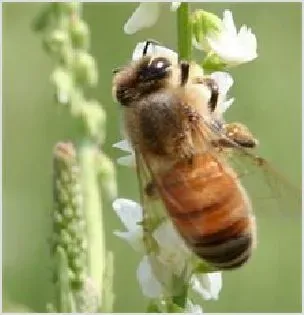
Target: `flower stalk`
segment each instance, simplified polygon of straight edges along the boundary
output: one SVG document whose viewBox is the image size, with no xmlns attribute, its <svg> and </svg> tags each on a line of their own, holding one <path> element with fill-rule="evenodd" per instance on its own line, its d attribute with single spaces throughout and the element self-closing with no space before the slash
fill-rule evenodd
<svg viewBox="0 0 304 315">
<path fill-rule="evenodd" d="M 66 242 L 62 245 L 57 243 L 53 253 L 59 263 L 55 264 L 55 268 L 59 277 L 59 284 L 56 288 L 59 297 L 57 305 L 57 312 L 99 312 L 105 304 L 109 313 L 113 304 L 113 292 L 104 293 L 104 282 L 111 283 L 109 275 L 105 276 L 106 268 L 113 271 L 113 255 L 110 260 L 106 251 L 102 207 L 101 182 L 104 194 L 116 193 L 115 171 L 111 162 L 100 149 L 105 139 L 105 124 L 106 116 L 101 104 L 95 100 L 87 100 L 84 94 L 85 88 L 97 86 L 98 74 L 95 58 L 89 53 L 90 37 L 89 27 L 82 18 L 82 3 L 74 2 L 52 3 L 48 4 L 35 22 L 34 29 L 43 33 L 44 39 L 44 47 L 55 63 L 55 68 L 51 76 L 51 80 L 55 88 L 57 103 L 69 112 L 79 130 L 76 146 L 73 150 L 74 162 L 79 170 L 77 189 L 77 193 L 81 201 L 79 209 L 83 215 L 83 220 L 85 227 L 82 235 L 86 240 L 85 254 L 80 259 L 76 254 L 84 250 L 79 242 L 74 242 L 74 231 L 64 230 L 60 235 Z M 68 207 L 60 203 L 56 213 L 73 216 L 74 208 Z M 69 191 L 69 182 L 61 179 L 59 189 L 55 188 L 57 195 L 61 192 Z M 69 203 L 69 195 L 65 193 L 62 198 Z M 68 293 L 72 291 L 72 302 Z M 61 217 L 57 215 L 56 219 L 60 221 Z M 112 290 L 111 285 L 106 290 Z M 81 268 L 82 273 L 78 273 Z M 70 279 L 68 283 L 65 279 Z M 109 301 L 104 299 L 108 297 Z M 74 228 L 78 226 L 74 224 Z"/>
<path fill-rule="evenodd" d="M 98 292 L 102 292 L 103 284 L 103 276 L 105 268 L 105 259 L 106 255 L 105 248 L 105 238 L 103 226 L 102 207 L 102 201 L 100 192 L 100 188 L 98 184 L 98 177 L 96 171 L 96 161 L 97 149 L 94 142 L 87 140 L 83 140 L 79 147 L 79 162 L 81 169 L 81 176 L 83 191 L 83 198 L 84 202 L 83 207 L 85 210 L 85 215 L 87 227 L 88 254 L 88 273 L 91 278 L 95 280 L 95 285 Z"/>
<path fill-rule="evenodd" d="M 86 261 L 87 257 L 87 239 L 85 233 L 85 223 L 82 204 L 82 197 L 80 189 L 80 170 L 77 162 L 75 149 L 72 143 L 57 143 L 54 152 L 54 177 L 53 186 L 54 200 L 53 223 L 52 251 L 55 258 L 54 278 L 57 289 L 56 299 L 57 301 L 57 308 L 65 312 L 71 312 L 76 310 L 77 299 L 75 293 L 81 289 L 87 275 Z"/>
<path fill-rule="evenodd" d="M 177 10 L 177 27 L 178 47 L 178 51 L 179 59 L 182 60 L 190 61 L 192 57 L 192 30 L 190 18 L 190 4 L 187 2 L 182 2 Z"/>
</svg>

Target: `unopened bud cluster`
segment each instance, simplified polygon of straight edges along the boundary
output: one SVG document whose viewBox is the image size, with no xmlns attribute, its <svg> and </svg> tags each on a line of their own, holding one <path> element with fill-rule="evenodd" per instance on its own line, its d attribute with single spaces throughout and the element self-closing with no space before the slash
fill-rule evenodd
<svg viewBox="0 0 304 315">
<path fill-rule="evenodd" d="M 77 164 L 75 149 L 73 143 L 58 143 L 55 148 L 54 153 L 54 180 L 53 184 L 54 200 L 53 223 L 53 231 L 52 248 L 54 255 L 59 246 L 64 249 L 68 262 L 70 283 L 72 288 L 81 288 L 86 275 L 86 269 L 87 249 L 85 229 L 86 228 L 82 206 L 82 197 L 79 174 L 79 168 Z"/>
<path fill-rule="evenodd" d="M 68 69 L 76 84 L 93 86 L 97 84 L 98 79 L 95 60 L 88 52 L 90 44 L 89 42 L 90 34 L 88 25 L 81 19 L 80 12 L 80 4 L 74 3 L 52 3 L 50 8 L 53 18 L 56 22 L 54 26 L 49 25 L 50 29 L 45 33 L 44 44 L 48 52 L 58 60 L 63 68 Z"/>
<path fill-rule="evenodd" d="M 80 119 L 80 127 L 91 137 L 101 143 L 104 138 L 104 128 L 105 114 L 100 104 L 94 100 L 86 100 L 83 92 L 83 88 L 96 86 L 98 81 L 98 74 L 96 61 L 93 56 L 89 53 L 90 43 L 90 31 L 88 26 L 81 16 L 81 4 L 77 2 L 66 3 L 62 2 L 58 3 L 50 3 L 48 9 L 43 12 L 44 24 L 39 19 L 35 29 L 43 31 L 44 39 L 44 47 L 49 55 L 55 60 L 56 65 L 51 76 L 51 80 L 55 87 L 56 95 L 56 99 L 59 104 L 69 105 L 72 115 Z M 92 115 L 92 107 L 94 111 L 94 115 Z M 48 16 L 47 20 L 44 16 Z"/>
</svg>

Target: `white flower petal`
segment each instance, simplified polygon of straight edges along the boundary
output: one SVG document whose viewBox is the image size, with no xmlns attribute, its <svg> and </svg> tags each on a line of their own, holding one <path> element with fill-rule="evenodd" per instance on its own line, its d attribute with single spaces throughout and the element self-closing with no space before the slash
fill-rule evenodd
<svg viewBox="0 0 304 315">
<path fill-rule="evenodd" d="M 138 6 L 124 26 L 124 32 L 127 34 L 131 35 L 144 28 L 150 27 L 155 24 L 158 18 L 159 14 L 159 3 L 155 2 L 149 3 L 151 2 L 142 2 Z"/>
<path fill-rule="evenodd" d="M 135 155 L 132 147 L 129 141 L 125 139 L 126 140 L 121 140 L 121 141 L 114 144 L 113 143 L 113 147 L 121 149 L 123 151 L 125 151 L 130 153 L 132 153 L 126 156 L 122 157 L 121 157 L 117 159 L 117 163 L 121 165 L 134 167 L 136 165 L 135 160 Z"/>
<path fill-rule="evenodd" d="M 234 98 L 230 98 L 229 100 L 219 103 L 216 109 L 216 113 L 221 115 L 226 112 L 229 107 L 231 106 L 235 99 Z"/>
<path fill-rule="evenodd" d="M 193 304 L 193 303 L 189 298 L 186 303 L 185 312 L 186 313 L 190 313 L 203 314 L 203 310 L 201 306 L 197 304 Z"/>
<path fill-rule="evenodd" d="M 166 247 L 174 247 L 174 245 L 179 245 L 184 246 L 184 244 L 181 238 L 177 233 L 171 221 L 170 220 L 166 220 L 158 226 L 158 227 L 153 234 L 153 236 L 155 239 L 161 246 Z"/>
<path fill-rule="evenodd" d="M 120 198 L 119 198 L 113 201 L 112 205 L 114 210 L 119 217 L 122 222 L 128 230 L 128 231 L 132 231 L 138 229 L 139 226 L 138 223 L 143 221 L 143 213 L 142 208 L 139 204 L 134 201 L 128 199 Z"/>
<path fill-rule="evenodd" d="M 121 157 L 117 159 L 117 163 L 124 166 L 134 167 L 136 164 L 135 159 L 135 155 L 133 154 L 128 155 L 123 157 Z"/>
<path fill-rule="evenodd" d="M 144 256 L 138 267 L 137 272 L 137 278 L 138 280 L 144 295 L 150 298 L 159 298 L 162 294 L 162 289 L 161 285 L 157 279 L 155 277 L 152 271 L 152 269 L 147 256 Z"/>
<path fill-rule="evenodd" d="M 211 75 L 211 76 L 216 82 L 218 86 L 219 90 L 219 94 L 223 95 L 225 97 L 228 91 L 231 87 L 233 84 L 233 80 L 232 76 L 228 73 L 227 72 L 223 72 L 217 71 L 219 72 L 213 72 Z"/>
<path fill-rule="evenodd" d="M 158 261 L 160 261 L 164 266 L 169 266 L 173 273 L 180 275 L 185 269 L 189 258 L 191 253 L 187 247 L 182 239 L 174 228 L 171 221 L 166 220 L 154 231 L 153 236 L 157 242 L 159 247 L 159 251 L 157 257 Z"/>
<path fill-rule="evenodd" d="M 232 12 L 228 10 L 225 10 L 223 14 L 223 26 L 224 30 L 228 32 L 232 35 L 237 35 L 237 31 L 234 22 Z"/>
<path fill-rule="evenodd" d="M 113 143 L 113 147 L 117 148 L 123 150 L 121 151 L 133 152 L 133 149 L 129 141 L 125 139 L 123 140 L 122 140 L 114 144 Z"/>
<path fill-rule="evenodd" d="M 228 65 L 233 66 L 251 61 L 257 57 L 257 51 L 256 53 L 257 45 L 256 38 L 251 29 L 244 25 L 240 29 L 238 33 L 234 24 L 232 13 L 227 10 L 223 14 L 223 26 L 219 33 L 211 33 L 207 35 L 206 39 L 208 43 L 209 47 L 214 52 Z M 198 43 L 201 48 L 203 47 L 202 43 Z"/>
<path fill-rule="evenodd" d="M 160 45 L 153 43 L 150 42 L 147 49 L 146 54 L 146 56 L 160 56 L 169 58 L 173 63 L 177 63 L 178 59 L 178 54 L 172 50 Z M 147 41 L 143 42 L 139 42 L 136 46 L 133 52 L 132 56 L 132 60 L 134 61 L 138 60 L 143 57 L 143 51 L 147 44 Z"/>
<path fill-rule="evenodd" d="M 148 42 L 138 42 L 133 52 L 132 56 L 132 60 L 135 61 L 141 59 L 143 56 L 144 49 L 147 43 Z M 151 45 L 149 45 L 146 54 L 149 55 L 150 55 Z"/>
<path fill-rule="evenodd" d="M 177 1 L 175 2 L 171 2 L 171 6 L 170 10 L 174 12 L 175 11 L 180 7 L 181 3 L 182 2 Z"/>
<path fill-rule="evenodd" d="M 217 82 L 219 90 L 219 97 L 218 104 L 216 108 L 214 113 L 217 115 L 222 115 L 232 104 L 234 100 L 234 98 L 232 98 L 228 100 L 226 100 L 227 94 L 229 90 L 233 84 L 233 79 L 229 73 L 225 72 L 212 72 L 211 77 Z"/>
<path fill-rule="evenodd" d="M 201 274 L 197 274 L 193 276 L 192 275 L 191 281 L 192 289 L 200 295 L 205 299 L 208 300 L 212 299 L 217 300 L 222 287 L 222 279 L 221 272 L 213 272 L 215 273 Z"/>
</svg>

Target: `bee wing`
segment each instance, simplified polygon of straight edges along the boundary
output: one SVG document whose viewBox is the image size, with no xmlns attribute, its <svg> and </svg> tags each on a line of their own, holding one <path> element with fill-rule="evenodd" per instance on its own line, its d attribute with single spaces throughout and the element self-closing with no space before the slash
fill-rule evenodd
<svg viewBox="0 0 304 315">
<path fill-rule="evenodd" d="M 229 144 L 229 149 L 225 148 L 220 148 L 225 152 L 229 151 L 227 155 L 231 164 L 231 165 L 237 173 L 241 181 L 248 190 L 253 201 L 257 208 L 264 208 L 269 206 L 268 202 L 275 202 L 276 207 L 286 213 L 286 209 L 290 209 L 293 211 L 299 210 L 301 206 L 301 191 L 297 186 L 293 184 L 266 159 L 260 156 L 256 155 L 252 149 L 248 149 L 242 146 L 238 143 L 227 137 L 222 128 L 215 124 L 200 116 L 200 121 L 193 127 L 195 134 L 203 140 L 200 141 L 205 141 L 206 137 L 210 139 L 210 141 L 214 139 L 220 139 Z"/>
<path fill-rule="evenodd" d="M 176 211 L 180 212 L 183 215 L 187 215 L 184 208 L 176 198 L 171 194 L 169 189 L 168 189 L 162 185 L 163 179 L 159 176 L 158 172 L 154 170 L 149 160 L 145 158 L 145 154 L 140 153 L 139 150 L 135 150 L 136 162 L 137 177 L 139 182 L 140 192 L 140 197 L 144 213 L 143 217 L 149 220 L 154 222 L 153 226 L 158 223 L 160 217 L 164 217 L 166 219 L 171 219 L 163 202 L 162 198 L 165 198 L 174 204 Z M 152 182 L 156 191 L 156 198 L 148 197 L 147 192 L 147 186 Z M 200 233 L 200 229 L 196 224 L 195 220 L 189 220 L 188 224 L 191 225 L 191 228 L 199 233 Z M 179 183 L 182 181 L 184 185 L 187 185 L 187 182 L 183 182 L 183 178 L 174 178 L 174 180 L 170 181 L 170 185 L 174 185 Z M 174 224 L 173 220 L 170 221 Z"/>
<path fill-rule="evenodd" d="M 163 262 L 164 256 L 160 257 L 162 255 L 166 255 L 166 253 L 162 253 L 153 234 L 155 232 L 155 228 L 159 227 L 162 223 L 166 224 L 166 220 L 170 220 L 161 198 L 149 197 L 147 193 L 147 188 L 150 183 L 158 183 L 158 176 L 149 163 L 145 158 L 144 154 L 141 154 L 138 149 L 135 149 L 136 165 L 137 178 L 138 178 L 140 194 L 140 198 L 143 211 L 143 223 L 144 242 L 145 248 L 153 273 L 157 276 L 157 280 L 161 283 L 163 292 L 166 295 L 170 296 L 175 295 L 179 295 L 183 292 L 185 279 L 189 280 L 191 269 L 189 269 L 197 259 L 197 267 L 199 268 L 203 266 L 206 270 L 208 268 L 190 252 L 190 248 L 187 257 L 182 257 L 186 262 L 184 267 L 178 274 L 173 272 L 172 266 Z M 180 245 L 184 242 L 175 229 L 171 221 L 170 228 L 166 229 L 168 239 L 178 237 L 180 242 L 178 248 L 173 243 L 172 246 L 171 251 L 180 251 Z M 187 262 L 191 260 L 192 265 Z M 177 259 L 176 264 L 180 263 Z M 184 244 L 185 248 L 186 250 L 186 244 Z M 196 228 L 194 224 L 193 228 Z"/>
</svg>

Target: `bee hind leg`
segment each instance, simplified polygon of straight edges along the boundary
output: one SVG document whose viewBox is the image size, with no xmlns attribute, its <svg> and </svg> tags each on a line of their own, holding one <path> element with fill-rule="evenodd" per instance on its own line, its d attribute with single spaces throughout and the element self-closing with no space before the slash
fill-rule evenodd
<svg viewBox="0 0 304 315">
<path fill-rule="evenodd" d="M 233 122 L 235 123 L 224 124 L 222 127 L 225 137 L 221 138 L 217 140 L 213 141 L 214 146 L 225 147 L 230 148 L 228 147 L 233 147 L 235 143 L 245 148 L 255 148 L 258 144 L 258 140 L 256 139 L 245 125 L 238 122 Z"/>
</svg>

